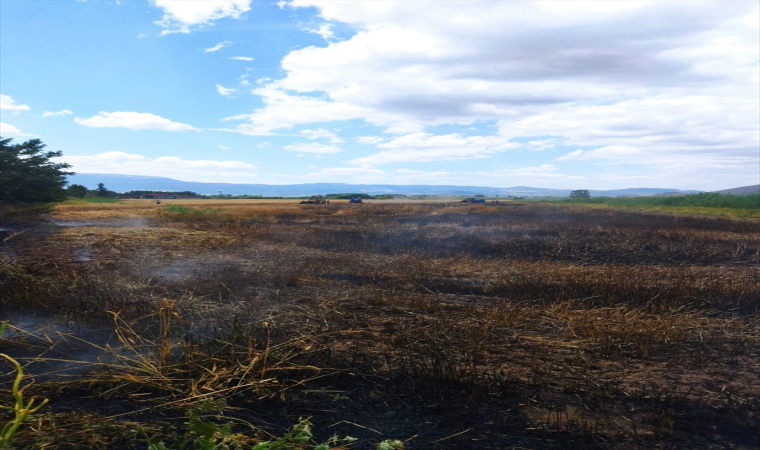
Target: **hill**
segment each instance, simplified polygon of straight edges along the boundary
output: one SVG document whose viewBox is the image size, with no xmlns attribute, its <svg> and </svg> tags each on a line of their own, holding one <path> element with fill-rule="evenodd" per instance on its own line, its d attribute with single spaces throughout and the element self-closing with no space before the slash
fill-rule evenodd
<svg viewBox="0 0 760 450">
<path fill-rule="evenodd" d="M 715 191 L 716 193 L 723 194 L 738 195 L 742 195 L 755 194 L 760 193 L 760 184 L 754 185 L 734 188 L 730 189 Z"/>
</svg>

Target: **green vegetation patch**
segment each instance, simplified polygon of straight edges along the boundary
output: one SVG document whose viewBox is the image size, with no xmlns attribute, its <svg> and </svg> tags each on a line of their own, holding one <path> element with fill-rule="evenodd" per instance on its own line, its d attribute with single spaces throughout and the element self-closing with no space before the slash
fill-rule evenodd
<svg viewBox="0 0 760 450">
<path fill-rule="evenodd" d="M 681 196 L 665 197 L 629 197 L 625 198 L 617 197 L 568 198 L 552 200 L 563 203 L 586 204 L 599 204 L 629 206 L 657 206 L 680 207 L 724 208 L 747 209 L 760 209 L 760 194 L 740 195 L 729 195 L 713 193 L 701 193 Z"/>
</svg>

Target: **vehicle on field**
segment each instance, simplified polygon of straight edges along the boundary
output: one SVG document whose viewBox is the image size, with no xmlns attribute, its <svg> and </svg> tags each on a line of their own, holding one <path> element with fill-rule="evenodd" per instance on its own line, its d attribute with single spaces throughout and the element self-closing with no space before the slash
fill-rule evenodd
<svg viewBox="0 0 760 450">
<path fill-rule="evenodd" d="M 312 195 L 309 200 L 305 201 L 301 201 L 300 204 L 326 204 L 327 202 L 324 197 L 325 196 L 319 195 Z"/>
<path fill-rule="evenodd" d="M 462 203 L 486 203 L 485 200 L 486 199 L 478 198 L 479 199 L 473 198 L 466 198 L 466 199 L 459 201 Z"/>
<path fill-rule="evenodd" d="M 363 203 L 363 201 L 361 197 L 357 196 L 354 196 L 350 198 L 349 203 Z"/>
</svg>

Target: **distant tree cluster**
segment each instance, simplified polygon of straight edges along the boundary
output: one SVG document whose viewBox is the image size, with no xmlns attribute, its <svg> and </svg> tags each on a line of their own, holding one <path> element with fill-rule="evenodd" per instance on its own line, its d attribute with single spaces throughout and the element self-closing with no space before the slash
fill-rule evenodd
<svg viewBox="0 0 760 450">
<path fill-rule="evenodd" d="M 289 197 L 277 196 L 250 195 L 246 194 L 241 195 L 223 194 L 215 194 L 213 195 L 202 195 L 201 197 L 205 199 L 283 199 Z M 296 197 L 299 198 L 309 198 L 307 197 Z"/>
<path fill-rule="evenodd" d="M 324 197 L 327 199 L 350 199 L 353 197 L 359 197 L 363 199 L 374 199 L 375 197 L 371 195 L 364 193 L 338 193 L 334 194 L 328 194 Z"/>
<path fill-rule="evenodd" d="M 569 197 L 572 198 L 590 198 L 591 196 L 589 190 L 582 189 L 582 190 L 572 190 Z"/>
<path fill-rule="evenodd" d="M 180 195 L 197 196 L 198 194 L 194 192 L 190 191 L 163 191 L 141 190 L 133 190 L 124 193 L 123 195 L 128 196 L 141 196 L 159 192 L 164 195 Z"/>
</svg>

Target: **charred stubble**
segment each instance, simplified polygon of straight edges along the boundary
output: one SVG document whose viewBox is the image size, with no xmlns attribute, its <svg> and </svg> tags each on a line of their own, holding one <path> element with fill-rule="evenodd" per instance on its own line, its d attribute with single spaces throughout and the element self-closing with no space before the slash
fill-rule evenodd
<svg viewBox="0 0 760 450">
<path fill-rule="evenodd" d="M 355 448 L 370 448 L 378 434 L 408 440 L 407 448 L 752 448 L 758 445 L 759 379 L 760 233 L 757 220 L 721 219 L 511 203 L 496 205 L 404 204 L 327 205 L 241 204 L 219 202 L 176 212 L 119 204 L 87 209 L 60 208 L 57 219 L 98 224 L 31 230 L 3 243 L 0 283 L 3 311 L 16 329 L 2 338 L 5 353 L 27 358 L 41 354 L 28 368 L 46 376 L 33 387 L 52 399 L 45 422 L 55 436 L 67 435 L 54 427 L 74 427 L 65 415 L 83 393 L 99 402 L 90 421 L 104 425 L 87 435 L 102 448 L 129 448 L 135 443 L 109 426 L 114 411 L 157 407 L 163 414 L 125 416 L 154 429 L 172 428 L 172 411 L 205 395 L 227 398 L 231 415 L 277 435 L 300 416 L 311 416 L 318 431 L 361 437 Z M 95 348 L 99 361 L 74 379 L 56 360 L 74 360 Z M 18 435 L 30 445 L 38 439 L 31 428 Z M 62 436 L 58 448 L 74 448 Z"/>
</svg>

